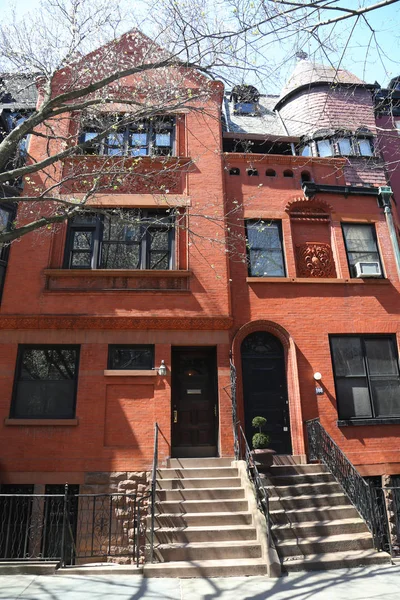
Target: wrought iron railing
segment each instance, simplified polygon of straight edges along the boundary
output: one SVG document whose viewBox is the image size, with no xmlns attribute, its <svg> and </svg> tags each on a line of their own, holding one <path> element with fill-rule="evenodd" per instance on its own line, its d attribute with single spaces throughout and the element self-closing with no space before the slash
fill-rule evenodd
<svg viewBox="0 0 400 600">
<path fill-rule="evenodd" d="M 230 354 L 230 369 L 231 391 L 232 415 L 233 430 L 234 438 L 234 454 L 237 461 L 239 458 L 239 440 L 238 432 L 237 403 L 237 398 L 236 394 L 237 386 L 237 375 L 236 368 L 233 362 L 232 355 L 232 351 Z"/>
<path fill-rule="evenodd" d="M 155 518 L 156 485 L 158 464 L 158 442 L 159 428 L 158 423 L 155 423 L 154 434 L 154 442 L 153 463 L 152 468 L 151 491 L 151 505 L 150 528 L 150 545 L 149 560 L 152 564 L 154 561 L 154 540 Z"/>
<path fill-rule="evenodd" d="M 310 460 L 320 460 L 324 463 L 348 496 L 350 500 L 366 523 L 373 536 L 375 548 L 379 550 L 386 549 L 387 532 L 386 513 L 383 503 L 378 501 L 377 493 L 368 484 L 323 427 L 317 418 L 306 423 L 307 427 L 309 456 Z"/>
<path fill-rule="evenodd" d="M 65 484 L 65 494 L 0 494 L 0 561 L 25 560 L 57 560 L 61 566 L 74 564 L 81 559 L 96 557 L 116 560 L 120 557 L 130 557 L 131 561 L 139 565 L 141 548 L 144 544 L 146 511 L 149 493 L 139 497 L 135 494 L 114 493 L 110 494 L 71 494 Z"/>
<path fill-rule="evenodd" d="M 268 547 L 274 546 L 270 530 L 269 498 L 268 493 L 265 487 L 266 483 L 261 477 L 256 465 L 243 430 L 239 421 L 236 425 L 236 432 L 238 443 L 238 452 L 236 460 L 245 460 L 248 477 L 253 484 L 257 505 L 265 517 L 267 528 L 267 541 Z"/>
</svg>

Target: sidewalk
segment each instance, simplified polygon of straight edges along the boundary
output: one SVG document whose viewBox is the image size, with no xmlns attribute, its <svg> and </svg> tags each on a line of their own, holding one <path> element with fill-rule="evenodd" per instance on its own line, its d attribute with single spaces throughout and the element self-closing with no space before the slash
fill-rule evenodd
<svg viewBox="0 0 400 600">
<path fill-rule="evenodd" d="M 26 600 L 198 600 L 310 600 L 398 600 L 400 596 L 400 567 L 384 565 L 376 567 L 361 567 L 357 569 L 310 573 L 304 572 L 273 580 L 264 577 L 199 579 L 143 579 L 141 575 L 131 576 L 31 576 L 25 575 L 0 577 L 0 600 L 13 600 L 19 598 Z"/>
</svg>

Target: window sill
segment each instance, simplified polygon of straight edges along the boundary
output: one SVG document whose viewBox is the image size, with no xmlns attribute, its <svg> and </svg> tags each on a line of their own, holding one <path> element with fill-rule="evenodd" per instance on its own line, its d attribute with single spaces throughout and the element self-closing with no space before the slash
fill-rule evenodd
<svg viewBox="0 0 400 600">
<path fill-rule="evenodd" d="M 383 418 L 379 418 L 359 419 L 355 419 L 337 420 L 338 427 L 355 426 L 385 425 L 400 425 L 400 417 L 387 417 Z"/>
<path fill-rule="evenodd" d="M 146 377 L 150 376 L 153 377 L 157 375 L 157 370 L 156 369 L 152 370 L 104 370 L 104 376 L 126 377 L 127 376 L 131 377 L 133 376 Z"/>
<path fill-rule="evenodd" d="M 372 285 L 376 284 L 380 285 L 385 284 L 390 284 L 390 280 L 381 278 L 371 278 L 367 279 L 349 278 L 313 278 L 267 277 L 247 277 L 246 282 L 251 284 L 256 283 L 287 283 L 310 284 L 351 284 L 349 285 L 357 284 Z"/>
<path fill-rule="evenodd" d="M 136 291 L 159 291 L 163 292 L 174 291 L 189 291 L 189 282 L 191 275 L 191 271 L 183 270 L 105 269 L 45 269 L 44 273 L 46 277 L 46 291 L 79 291 L 90 292 L 119 291 L 125 292 Z"/>
<path fill-rule="evenodd" d="M 78 426 L 79 422 L 78 418 L 70 419 L 31 419 L 7 418 L 3 420 L 5 426 Z"/>
</svg>

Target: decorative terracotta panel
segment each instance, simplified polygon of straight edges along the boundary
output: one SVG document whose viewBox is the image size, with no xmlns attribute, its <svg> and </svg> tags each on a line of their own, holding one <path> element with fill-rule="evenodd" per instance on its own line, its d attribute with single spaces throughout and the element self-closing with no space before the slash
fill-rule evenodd
<svg viewBox="0 0 400 600">
<path fill-rule="evenodd" d="M 326 243 L 312 242 L 308 242 L 304 244 L 296 245 L 296 257 L 297 277 L 314 278 L 336 278 L 336 270 L 332 250 L 330 245 Z"/>
</svg>

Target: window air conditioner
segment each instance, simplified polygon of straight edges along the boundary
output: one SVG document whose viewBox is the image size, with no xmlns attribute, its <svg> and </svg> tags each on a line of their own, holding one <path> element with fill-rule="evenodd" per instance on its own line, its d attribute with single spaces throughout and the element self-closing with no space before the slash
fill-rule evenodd
<svg viewBox="0 0 400 600">
<path fill-rule="evenodd" d="M 357 278 L 377 277 L 381 277 L 382 274 L 379 262 L 363 262 L 361 261 L 354 264 Z"/>
</svg>

